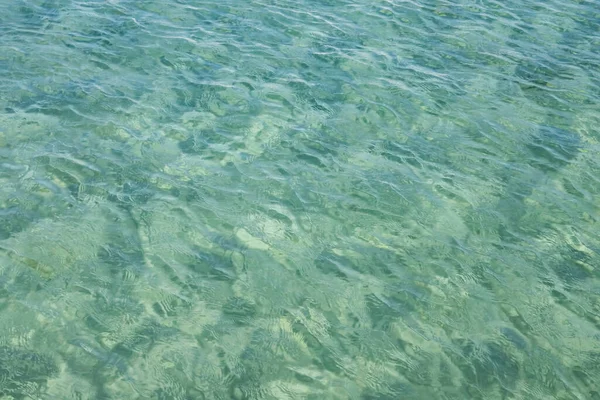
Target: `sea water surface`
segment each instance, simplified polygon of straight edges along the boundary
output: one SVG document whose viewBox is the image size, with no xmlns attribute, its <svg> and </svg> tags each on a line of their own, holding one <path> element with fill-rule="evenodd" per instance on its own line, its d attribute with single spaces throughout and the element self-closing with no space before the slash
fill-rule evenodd
<svg viewBox="0 0 600 400">
<path fill-rule="evenodd" d="M 600 3 L 595 0 L 247 0 L 0 0 L 0 399 L 459 399 L 600 399 Z"/>
</svg>

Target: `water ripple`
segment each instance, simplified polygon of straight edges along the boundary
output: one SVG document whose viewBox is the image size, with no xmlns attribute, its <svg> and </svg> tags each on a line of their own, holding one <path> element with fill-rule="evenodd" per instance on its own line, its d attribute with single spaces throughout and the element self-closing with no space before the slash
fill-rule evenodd
<svg viewBox="0 0 600 400">
<path fill-rule="evenodd" d="M 143 1 L 20 0 L 0 3 L 0 363 L 19 363 L 0 370 L 0 398 L 213 398 L 456 398 L 596 398 L 600 360 L 599 243 L 596 226 L 600 216 L 599 119 L 596 106 L 600 101 L 600 9 L 597 2 L 379 0 L 375 1 Z"/>
</svg>

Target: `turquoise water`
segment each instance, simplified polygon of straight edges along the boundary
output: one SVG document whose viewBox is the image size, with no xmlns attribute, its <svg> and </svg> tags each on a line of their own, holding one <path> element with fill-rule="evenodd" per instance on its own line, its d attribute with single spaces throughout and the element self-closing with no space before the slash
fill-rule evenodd
<svg viewBox="0 0 600 400">
<path fill-rule="evenodd" d="M 0 0 L 0 399 L 600 399 L 600 5 L 597 1 L 269 0 L 95 0 Z"/>
</svg>

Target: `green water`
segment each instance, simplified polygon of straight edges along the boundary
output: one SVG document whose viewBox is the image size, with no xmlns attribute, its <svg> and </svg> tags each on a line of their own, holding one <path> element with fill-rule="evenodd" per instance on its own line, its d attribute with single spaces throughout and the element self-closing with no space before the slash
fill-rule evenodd
<svg viewBox="0 0 600 400">
<path fill-rule="evenodd" d="M 592 1 L 277 0 L 0 0 L 0 399 L 365 399 L 600 399 L 600 2 Z"/>
</svg>

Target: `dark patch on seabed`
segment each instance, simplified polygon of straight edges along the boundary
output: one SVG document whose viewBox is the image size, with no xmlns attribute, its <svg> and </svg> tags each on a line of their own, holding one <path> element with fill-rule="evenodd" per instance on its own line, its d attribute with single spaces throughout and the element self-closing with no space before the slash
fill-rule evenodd
<svg viewBox="0 0 600 400">
<path fill-rule="evenodd" d="M 26 399 L 38 397 L 41 393 L 48 379 L 56 375 L 59 371 L 56 362 L 51 357 L 37 353 L 33 351 L 22 349 L 15 347 L 2 346 L 0 349 L 0 395 L 5 396 L 9 396 L 15 399 Z"/>
</svg>

